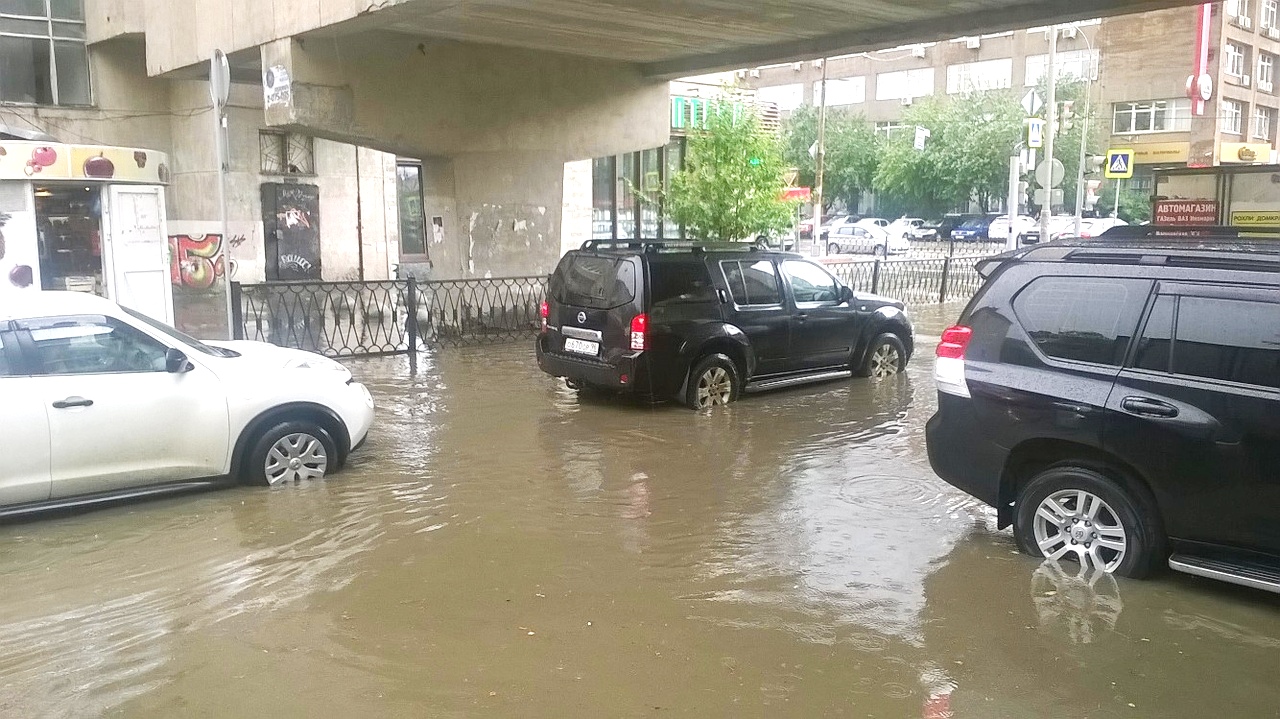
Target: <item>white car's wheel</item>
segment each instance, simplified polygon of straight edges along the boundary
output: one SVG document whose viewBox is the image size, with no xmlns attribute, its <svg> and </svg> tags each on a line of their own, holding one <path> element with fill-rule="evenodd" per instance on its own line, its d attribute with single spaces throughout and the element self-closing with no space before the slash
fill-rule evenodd
<svg viewBox="0 0 1280 719">
<path fill-rule="evenodd" d="M 290 421 L 277 424 L 261 435 L 248 456 L 244 466 L 243 477 L 247 482 L 269 486 L 278 486 L 306 480 L 323 479 L 328 471 L 336 469 L 338 455 L 335 442 L 329 432 L 315 423 L 307 421 Z"/>
</svg>

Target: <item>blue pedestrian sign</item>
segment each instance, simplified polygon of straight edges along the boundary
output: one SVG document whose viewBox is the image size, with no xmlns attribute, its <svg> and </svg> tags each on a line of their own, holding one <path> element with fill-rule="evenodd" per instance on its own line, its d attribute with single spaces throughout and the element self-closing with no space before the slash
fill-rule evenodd
<svg viewBox="0 0 1280 719">
<path fill-rule="evenodd" d="M 1134 171 L 1134 151 L 1130 149 L 1110 149 L 1107 154 L 1104 175 L 1105 179 L 1129 179 L 1133 177 Z"/>
</svg>

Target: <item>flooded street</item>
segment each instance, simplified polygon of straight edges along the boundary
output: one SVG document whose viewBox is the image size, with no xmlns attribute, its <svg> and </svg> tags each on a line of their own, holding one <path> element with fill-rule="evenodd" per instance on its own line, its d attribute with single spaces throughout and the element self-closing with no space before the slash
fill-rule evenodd
<svg viewBox="0 0 1280 719">
<path fill-rule="evenodd" d="M 1015 552 L 1010 534 L 995 529 L 993 512 L 934 477 L 925 458 L 924 425 L 933 410 L 932 347 L 958 306 L 917 312 L 918 350 L 907 375 L 891 382 L 844 381 L 749 397 L 714 415 L 577 394 L 537 370 L 531 343 L 434 353 L 410 379 L 405 357 L 347 363 L 375 394 L 379 414 L 370 438 L 345 471 L 321 483 L 277 489 L 236 489 L 1 527 L 0 716 L 761 717 L 1280 717 L 1275 675 L 1280 648 L 1280 603 L 1271 595 L 1168 574 L 1147 582 L 1075 576 L 1076 565 L 1044 566 Z"/>
</svg>

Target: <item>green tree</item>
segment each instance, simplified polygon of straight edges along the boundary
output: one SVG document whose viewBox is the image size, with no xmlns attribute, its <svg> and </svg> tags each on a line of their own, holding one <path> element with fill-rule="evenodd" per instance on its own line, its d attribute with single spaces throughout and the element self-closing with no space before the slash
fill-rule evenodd
<svg viewBox="0 0 1280 719">
<path fill-rule="evenodd" d="M 888 204 L 912 212 L 935 216 L 973 201 L 986 208 L 994 208 L 1007 193 L 1009 160 L 1023 132 L 1023 113 L 1012 93 L 1005 91 L 990 91 L 953 98 L 926 98 L 914 104 L 904 115 L 905 130 L 898 132 L 888 141 L 875 176 L 875 186 Z M 930 131 L 923 151 L 914 147 L 916 126 Z"/>
<path fill-rule="evenodd" d="M 777 136 L 762 129 L 754 108 L 727 100 L 710 103 L 707 126 L 689 135 L 684 169 L 673 175 L 666 197 L 669 218 L 683 225 L 690 236 L 710 241 L 733 241 L 751 239 L 761 234 L 781 231 L 790 226 L 795 203 L 782 200 L 786 167 L 783 160 L 781 144 Z"/>
<path fill-rule="evenodd" d="M 874 126 L 861 115 L 838 109 L 828 108 L 825 134 L 824 203 L 828 205 L 839 200 L 849 211 L 857 211 L 862 193 L 873 190 L 876 171 L 879 163 L 882 143 L 874 130 Z M 784 123 L 782 136 L 785 162 L 800 170 L 800 184 L 812 187 L 816 181 L 816 162 L 810 151 L 817 139 L 818 110 L 804 104 Z"/>
</svg>

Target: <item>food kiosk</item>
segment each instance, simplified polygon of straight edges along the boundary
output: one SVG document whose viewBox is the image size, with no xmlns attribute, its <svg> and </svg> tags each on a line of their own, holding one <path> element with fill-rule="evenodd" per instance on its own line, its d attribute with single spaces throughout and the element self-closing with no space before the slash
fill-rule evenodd
<svg viewBox="0 0 1280 719">
<path fill-rule="evenodd" d="M 69 290 L 98 294 L 172 325 L 173 306 L 169 264 L 164 189 L 170 178 L 168 159 L 164 153 L 144 149 L 52 143 L 36 141 L 0 140 L 0 304 L 9 293 L 49 290 Z"/>
</svg>

